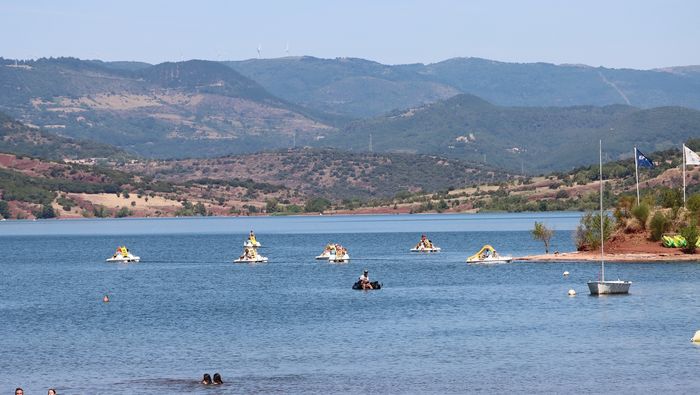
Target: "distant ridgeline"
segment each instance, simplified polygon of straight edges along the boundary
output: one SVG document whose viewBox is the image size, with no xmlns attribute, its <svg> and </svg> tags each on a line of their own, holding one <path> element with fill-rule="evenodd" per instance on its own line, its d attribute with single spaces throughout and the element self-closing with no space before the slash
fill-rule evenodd
<svg viewBox="0 0 700 395">
<path fill-rule="evenodd" d="M 12 117 L 65 137 L 87 139 L 118 147 L 133 155 L 155 158 L 213 157 L 296 147 L 331 147 L 344 150 L 436 155 L 475 162 L 533 175 L 551 171 L 563 171 L 597 161 L 596 139 L 604 139 L 604 154 L 610 160 L 632 156 L 630 147 L 636 144 L 650 152 L 673 148 L 700 131 L 700 111 L 689 108 L 700 108 L 700 73 L 696 68 L 684 67 L 645 71 L 609 69 L 567 65 L 503 63 L 465 57 L 428 65 L 419 64 L 390 66 L 356 58 L 319 59 L 308 56 L 229 62 L 195 60 L 154 65 L 138 62 L 104 62 L 64 58 L 17 61 L 0 58 L 0 110 Z"/>
<path fill-rule="evenodd" d="M 545 63 L 508 63 L 476 58 L 455 58 L 432 64 L 386 65 L 364 59 L 352 58 L 321 59 L 308 56 L 271 59 L 255 59 L 224 63 L 260 84 L 274 95 L 296 103 L 330 112 L 361 118 L 376 116 L 398 109 L 414 107 L 448 98 L 460 93 L 470 93 L 501 106 L 533 106 L 552 107 L 588 105 L 599 106 L 622 104 L 643 108 L 666 106 L 679 106 L 700 109 L 700 67 L 679 67 L 651 70 L 613 69 L 580 65 L 557 65 Z"/>
<path fill-rule="evenodd" d="M 380 152 L 408 152 L 461 158 L 528 174 L 533 174 L 570 169 L 583 164 L 596 162 L 598 155 L 598 140 L 602 138 L 604 158 L 608 160 L 633 156 L 633 146 L 644 147 L 648 152 L 679 147 L 683 141 L 700 134 L 700 111 L 678 107 L 643 109 L 620 105 L 601 107 L 584 106 L 570 107 L 499 107 L 472 95 L 459 95 L 452 98 L 419 108 L 394 112 L 388 115 L 352 123 L 339 133 L 330 135 L 323 143 L 343 149 L 366 150 L 371 138 L 373 150 Z"/>
</svg>

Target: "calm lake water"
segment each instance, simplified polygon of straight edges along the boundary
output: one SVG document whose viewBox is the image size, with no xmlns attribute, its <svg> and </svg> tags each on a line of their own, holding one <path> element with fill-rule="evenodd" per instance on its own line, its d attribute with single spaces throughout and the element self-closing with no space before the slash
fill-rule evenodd
<svg viewBox="0 0 700 395">
<path fill-rule="evenodd" d="M 700 263 L 607 264 L 606 275 L 633 280 L 630 296 L 588 297 L 586 281 L 597 278 L 599 267 L 593 263 L 518 263 L 489 266 L 468 266 L 463 261 L 487 242 L 514 256 L 543 252 L 542 243 L 532 240 L 528 232 L 536 219 L 557 229 L 552 248 L 563 251 L 573 249 L 572 231 L 578 223 L 579 213 L 540 214 L 427 215 L 38 221 L 0 221 L 0 393 L 10 393 L 19 385 L 29 394 L 45 394 L 48 387 L 56 387 L 61 394 L 268 393 L 533 393 L 700 393 L 700 348 L 688 341 L 700 324 Z M 255 229 L 269 264 L 244 265 L 232 264 L 249 229 Z M 335 265 L 313 259 L 330 240 L 348 246 L 352 259 L 349 264 Z M 364 267 L 385 286 L 377 292 L 352 291 L 350 287 Z M 126 244 L 143 262 L 129 265 L 104 263 L 118 244 Z M 444 251 L 433 255 L 410 254 L 407 250 L 418 241 L 423 231 Z M 220 387 L 203 387 L 196 383 L 204 373 L 220 372 L 226 383 Z M 572 298 L 565 294 L 573 287 L 580 295 Z M 110 294 L 111 303 L 101 303 L 103 294 Z"/>
</svg>

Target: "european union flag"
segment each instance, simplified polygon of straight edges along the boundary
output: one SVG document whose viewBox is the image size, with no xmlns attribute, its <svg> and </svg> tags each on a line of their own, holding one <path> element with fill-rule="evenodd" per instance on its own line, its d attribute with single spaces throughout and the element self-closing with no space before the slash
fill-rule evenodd
<svg viewBox="0 0 700 395">
<path fill-rule="evenodd" d="M 636 158 L 638 167 L 642 167 L 653 168 L 654 166 L 653 162 L 642 153 L 638 150 L 636 150 L 637 157 Z"/>
</svg>

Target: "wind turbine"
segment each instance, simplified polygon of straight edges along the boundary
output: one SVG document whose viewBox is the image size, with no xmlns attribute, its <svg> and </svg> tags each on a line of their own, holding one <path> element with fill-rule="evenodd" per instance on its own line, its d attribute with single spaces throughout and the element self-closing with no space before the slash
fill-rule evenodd
<svg viewBox="0 0 700 395">
<path fill-rule="evenodd" d="M 289 56 L 289 42 L 287 42 L 285 49 L 286 56 Z"/>
<path fill-rule="evenodd" d="M 259 60 L 261 57 L 261 53 L 262 49 L 261 44 L 259 44 L 257 50 Z"/>
</svg>

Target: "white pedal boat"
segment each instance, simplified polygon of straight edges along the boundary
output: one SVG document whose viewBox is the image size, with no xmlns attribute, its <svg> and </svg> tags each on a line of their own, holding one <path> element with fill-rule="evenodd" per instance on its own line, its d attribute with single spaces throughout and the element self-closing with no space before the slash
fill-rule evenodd
<svg viewBox="0 0 700 395">
<path fill-rule="evenodd" d="M 470 264 L 488 264 L 509 263 L 513 260 L 512 256 L 498 256 L 496 257 L 490 257 L 479 259 L 467 259 L 466 262 Z"/>
<path fill-rule="evenodd" d="M 339 263 L 346 262 L 350 260 L 349 254 L 345 253 L 347 254 L 341 255 L 343 256 L 331 255 L 327 258 L 330 262 Z"/>
<path fill-rule="evenodd" d="M 415 247 L 410 249 L 411 252 L 440 252 L 442 248 L 433 246 L 432 248 L 421 247 L 417 248 Z"/>
<path fill-rule="evenodd" d="M 233 262 L 236 263 L 264 263 L 268 261 L 268 257 L 259 256 L 257 256 L 253 258 L 239 258 L 234 260 Z"/>
<path fill-rule="evenodd" d="M 320 260 L 327 260 L 332 256 L 330 252 L 331 251 L 324 251 L 323 253 L 315 257 L 315 259 Z"/>
<path fill-rule="evenodd" d="M 479 252 L 467 258 L 466 262 L 470 264 L 490 264 L 505 263 L 509 263 L 513 260 L 512 256 L 502 255 L 498 254 L 494 248 L 490 245 L 484 245 Z"/>
<path fill-rule="evenodd" d="M 140 257 L 132 255 L 133 254 L 129 253 L 125 256 L 121 254 L 117 255 L 115 255 L 107 259 L 106 258 L 106 262 L 129 263 L 132 262 L 138 262 L 140 261 Z"/>
</svg>

